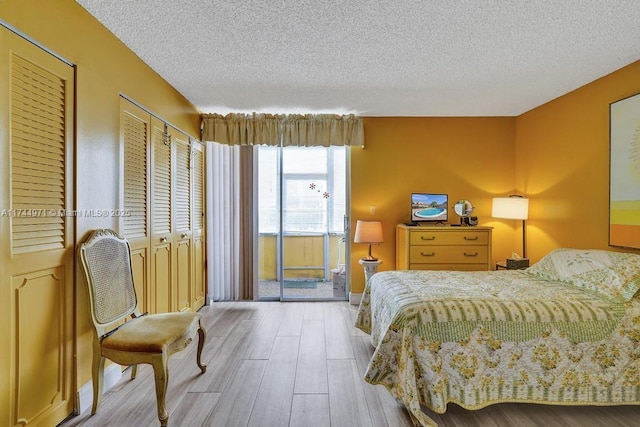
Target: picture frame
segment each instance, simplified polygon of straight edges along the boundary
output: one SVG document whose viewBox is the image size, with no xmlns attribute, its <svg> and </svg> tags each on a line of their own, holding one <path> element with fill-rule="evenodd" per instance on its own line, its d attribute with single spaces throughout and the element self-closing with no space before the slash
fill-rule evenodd
<svg viewBox="0 0 640 427">
<path fill-rule="evenodd" d="M 640 93 L 614 102 L 610 104 L 610 171 L 609 206 L 609 245 L 630 248 L 640 248 Z"/>
</svg>

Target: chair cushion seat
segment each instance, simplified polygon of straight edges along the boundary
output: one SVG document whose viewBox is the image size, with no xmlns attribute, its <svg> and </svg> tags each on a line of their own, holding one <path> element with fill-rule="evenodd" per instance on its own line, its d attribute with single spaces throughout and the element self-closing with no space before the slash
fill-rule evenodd
<svg viewBox="0 0 640 427">
<path fill-rule="evenodd" d="M 102 340 L 102 347 L 113 350 L 128 352 L 155 353 L 161 353 L 178 341 L 186 341 L 185 346 L 194 337 L 199 325 L 201 314 L 188 312 L 182 313 L 166 313 L 143 316 L 128 321 L 113 333 Z"/>
</svg>

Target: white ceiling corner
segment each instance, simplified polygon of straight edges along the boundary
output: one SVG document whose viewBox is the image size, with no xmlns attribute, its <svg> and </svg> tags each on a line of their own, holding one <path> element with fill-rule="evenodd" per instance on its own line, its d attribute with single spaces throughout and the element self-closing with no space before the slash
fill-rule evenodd
<svg viewBox="0 0 640 427">
<path fill-rule="evenodd" d="M 179 1 L 171 0 L 126 1 L 107 0 L 76 0 L 82 6 L 204 113 L 253 112 L 287 113 L 350 112 L 366 116 L 511 116 L 520 114 L 640 59 L 640 2 L 636 0 L 349 0 L 337 3 L 320 0 Z"/>
</svg>

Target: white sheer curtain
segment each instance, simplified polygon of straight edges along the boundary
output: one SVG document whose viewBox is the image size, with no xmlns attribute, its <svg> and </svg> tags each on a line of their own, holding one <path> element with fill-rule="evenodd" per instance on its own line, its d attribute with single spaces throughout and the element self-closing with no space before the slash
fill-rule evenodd
<svg viewBox="0 0 640 427">
<path fill-rule="evenodd" d="M 214 143 L 207 143 L 206 148 L 207 167 L 206 187 L 207 267 L 208 301 L 253 299 L 253 252 L 251 224 L 253 220 L 252 190 L 244 182 L 252 179 L 252 147 Z"/>
</svg>

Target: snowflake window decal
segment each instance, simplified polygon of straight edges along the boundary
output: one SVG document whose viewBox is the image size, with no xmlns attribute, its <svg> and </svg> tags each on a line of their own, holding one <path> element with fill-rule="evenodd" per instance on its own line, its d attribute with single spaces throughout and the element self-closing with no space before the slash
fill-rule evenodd
<svg viewBox="0 0 640 427">
<path fill-rule="evenodd" d="M 319 193 L 321 193 L 321 191 L 317 186 L 316 184 L 312 182 L 312 183 L 309 184 L 309 189 L 311 190 L 315 190 Z M 328 191 L 324 191 L 323 193 L 322 191 L 322 197 L 326 199 L 327 199 L 330 197 L 330 193 Z"/>
</svg>

